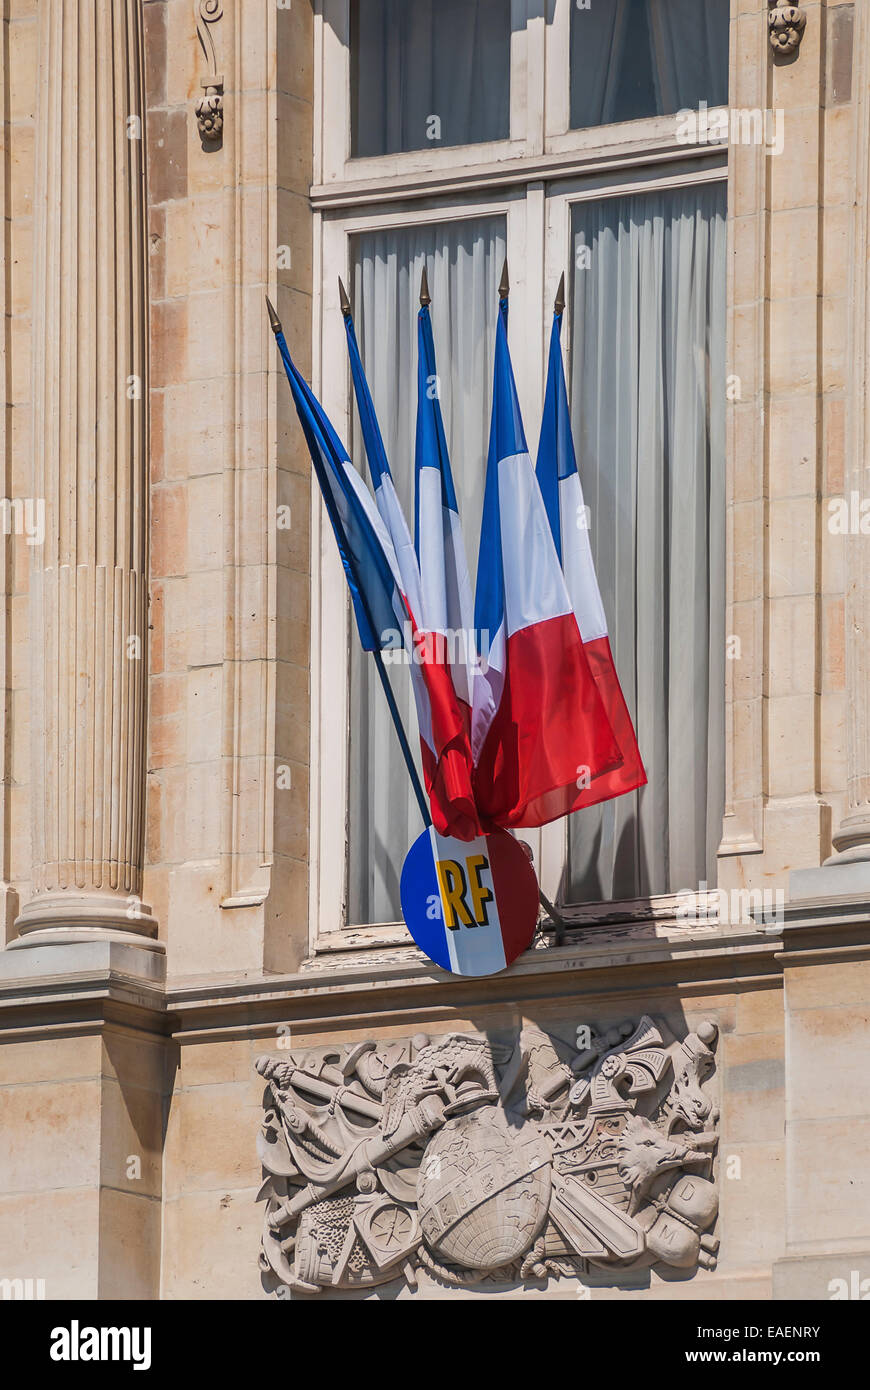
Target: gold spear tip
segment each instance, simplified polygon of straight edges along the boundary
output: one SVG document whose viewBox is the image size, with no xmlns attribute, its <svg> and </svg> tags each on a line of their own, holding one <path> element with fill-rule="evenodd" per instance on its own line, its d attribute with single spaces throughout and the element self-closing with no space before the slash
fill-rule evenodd
<svg viewBox="0 0 870 1390">
<path fill-rule="evenodd" d="M 351 317 L 351 305 L 350 300 L 340 275 L 338 281 L 341 312 L 345 318 Z"/>
<path fill-rule="evenodd" d="M 272 330 L 276 335 L 282 331 L 282 324 L 270 299 L 266 295 L 266 303 L 268 311 L 270 323 Z"/>
<path fill-rule="evenodd" d="M 561 276 L 554 305 L 554 312 L 558 317 L 563 313 L 565 306 L 565 275 L 563 271 Z"/>
<path fill-rule="evenodd" d="M 499 288 L 499 296 L 502 300 L 508 297 L 510 289 L 507 258 L 505 258 Z"/>
<path fill-rule="evenodd" d="M 424 263 L 421 276 L 420 297 L 419 295 L 421 307 L 425 307 L 431 304 L 431 298 L 429 289 L 426 265 Z"/>
</svg>

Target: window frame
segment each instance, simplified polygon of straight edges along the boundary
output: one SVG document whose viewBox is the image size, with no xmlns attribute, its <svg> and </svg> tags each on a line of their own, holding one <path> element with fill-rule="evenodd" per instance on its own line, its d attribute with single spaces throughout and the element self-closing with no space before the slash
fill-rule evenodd
<svg viewBox="0 0 870 1390">
<path fill-rule="evenodd" d="M 505 217 L 513 316 L 525 329 L 510 336 L 523 414 L 533 450 L 543 395 L 551 308 L 560 275 L 571 262 L 571 209 L 576 202 L 727 179 L 728 149 L 678 144 L 673 114 L 571 131 L 567 37 L 572 0 L 516 0 L 528 15 L 525 29 L 513 35 L 511 101 L 511 141 L 350 159 L 349 0 L 315 0 L 315 97 L 313 311 L 313 384 L 340 436 L 348 443 L 351 419 L 351 389 L 336 283 L 338 274 L 349 285 L 352 237 L 361 232 L 495 215 Z M 347 922 L 348 712 L 350 613 L 345 581 L 319 491 L 313 488 L 311 504 L 311 764 L 309 917 L 312 953 L 410 945 L 402 923 L 358 925 Z M 520 833 L 531 845 L 543 891 L 557 902 L 567 850 L 567 822 Z M 674 893 L 650 901 L 565 905 L 568 920 L 660 919 L 673 914 Z M 527 110 L 537 116 L 516 140 L 515 107 L 527 99 Z M 569 295 L 564 342 L 567 354 L 571 344 Z"/>
<path fill-rule="evenodd" d="M 436 144 L 417 150 L 379 156 L 351 157 L 350 34 L 350 0 L 315 0 L 315 25 L 320 37 L 314 48 L 323 92 L 330 92 L 330 105 L 341 119 L 330 119 L 325 104 L 321 104 L 318 123 L 321 137 L 320 160 L 315 151 L 314 172 L 315 183 L 345 182 L 380 178 L 384 159 L 392 162 L 397 173 L 413 176 L 426 172 L 437 173 L 479 163 L 492 163 L 526 156 L 543 142 L 542 122 L 533 118 L 538 107 L 524 99 L 525 90 L 538 85 L 538 70 L 543 70 L 543 23 L 527 18 L 537 7 L 537 0 L 512 0 L 510 133 L 507 139 L 466 145 L 440 146 Z"/>
</svg>

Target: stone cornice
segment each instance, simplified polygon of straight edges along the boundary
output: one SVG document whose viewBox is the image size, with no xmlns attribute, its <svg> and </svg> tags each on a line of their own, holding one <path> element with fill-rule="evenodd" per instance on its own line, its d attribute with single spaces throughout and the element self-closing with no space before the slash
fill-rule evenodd
<svg viewBox="0 0 870 1390">
<path fill-rule="evenodd" d="M 272 1036 L 278 1024 L 339 1027 L 394 1026 L 486 1014 L 575 1000 L 594 1006 L 608 998 L 643 1000 L 673 990 L 683 999 L 738 990 L 780 987 L 784 968 L 870 957 L 870 905 L 817 903 L 789 914 L 781 933 L 697 928 L 681 939 L 658 937 L 634 924 L 621 932 L 585 930 L 571 943 L 534 950 L 501 975 L 479 979 L 449 978 L 410 949 L 407 959 L 388 963 L 354 960 L 284 975 L 208 975 L 164 979 L 165 957 L 116 943 L 58 946 L 0 954 L 0 1035 L 21 1036 L 117 1022 L 183 1040 L 236 1036 Z"/>
<path fill-rule="evenodd" d="M 165 957 L 159 953 L 113 942 L 96 941 L 65 945 L 52 945 L 0 953 L 0 1040 L 69 1032 L 76 1033 L 98 1031 L 107 1021 L 160 1035 L 168 1032 L 165 988 Z"/>
<path fill-rule="evenodd" d="M 626 999 L 678 989 L 684 997 L 741 987 L 777 986 L 781 973 L 776 958 L 779 943 L 761 935 L 719 944 L 720 949 L 678 952 L 637 946 L 633 951 L 590 955 L 570 946 L 534 953 L 501 975 L 477 980 L 446 977 L 426 966 L 399 965 L 359 967 L 237 982 L 179 981 L 169 986 L 166 1003 L 174 1018 L 174 1034 L 178 1040 L 226 1033 L 273 1036 L 277 1023 L 317 1026 L 418 1026 L 421 1022 L 490 1013 L 503 1015 L 506 1009 L 524 1009 L 571 999 L 589 1001 L 618 996 Z"/>
</svg>

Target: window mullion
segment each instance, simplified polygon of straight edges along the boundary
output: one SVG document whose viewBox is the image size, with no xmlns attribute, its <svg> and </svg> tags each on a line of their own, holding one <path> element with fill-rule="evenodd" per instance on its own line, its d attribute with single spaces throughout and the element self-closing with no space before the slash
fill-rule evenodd
<svg viewBox="0 0 870 1390">
<path fill-rule="evenodd" d="M 572 0 L 552 0 L 552 21 L 547 27 L 543 106 L 545 125 L 545 148 L 549 148 L 549 141 L 554 137 L 563 136 L 568 132 L 570 123 L 570 13 Z"/>
<path fill-rule="evenodd" d="M 533 0 L 514 0 L 526 12 L 522 17 L 525 26 L 519 30 L 525 41 L 525 73 L 526 107 L 524 115 L 526 153 L 531 156 L 543 154 L 545 147 L 546 73 L 547 27 L 545 9 Z"/>
</svg>

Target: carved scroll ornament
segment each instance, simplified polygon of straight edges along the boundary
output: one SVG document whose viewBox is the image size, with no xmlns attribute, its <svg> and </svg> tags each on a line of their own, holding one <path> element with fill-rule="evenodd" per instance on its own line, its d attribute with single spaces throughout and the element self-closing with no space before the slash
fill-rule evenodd
<svg viewBox="0 0 870 1390">
<path fill-rule="evenodd" d="M 223 76 L 218 72 L 215 45 L 211 27 L 223 17 L 223 0 L 198 0 L 197 27 L 198 37 L 209 66 L 209 73 L 200 81 L 204 92 L 195 106 L 200 136 L 205 142 L 216 143 L 222 138 L 223 124 Z"/>
<path fill-rule="evenodd" d="M 682 1041 L 665 1042 L 660 1026 L 647 1016 L 597 1037 L 580 1053 L 554 1035 L 525 1027 L 514 1045 L 495 1045 L 482 1036 L 421 1034 L 406 1042 L 364 1042 L 330 1053 L 262 1055 L 255 1065 L 268 1084 L 258 1149 L 267 1176 L 259 1197 L 266 1203 L 259 1266 L 273 1286 L 298 1294 L 371 1287 L 402 1279 L 415 1288 L 420 1269 L 443 1287 L 503 1283 L 662 1266 L 684 1270 L 716 1267 L 718 1198 L 712 1172 L 718 1114 L 705 1086 L 714 1068 L 717 1027 L 707 1021 Z"/>
</svg>

